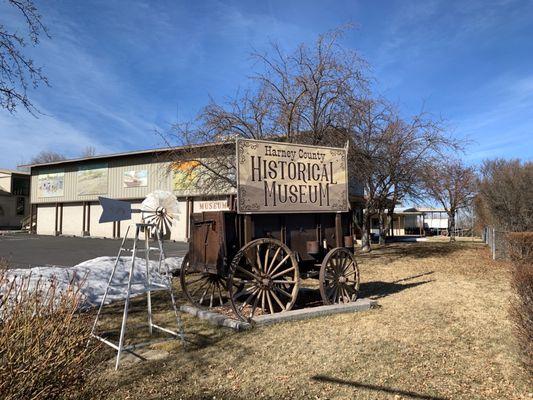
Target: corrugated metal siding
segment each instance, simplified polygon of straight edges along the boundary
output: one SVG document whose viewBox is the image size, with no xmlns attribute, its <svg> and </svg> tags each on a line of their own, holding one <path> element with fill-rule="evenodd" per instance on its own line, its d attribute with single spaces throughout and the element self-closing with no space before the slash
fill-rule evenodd
<svg viewBox="0 0 533 400">
<path fill-rule="evenodd" d="M 31 203 L 48 203 L 82 201 L 92 201 L 97 200 L 99 195 L 119 199 L 139 199 L 143 198 L 150 192 L 157 189 L 172 191 L 171 176 L 166 174 L 168 162 L 160 162 L 149 156 L 137 157 L 131 158 L 123 158 L 108 161 L 108 173 L 107 192 L 93 195 L 78 195 L 77 181 L 78 165 L 69 165 L 61 169 L 53 168 L 55 169 L 39 168 L 32 172 L 31 183 Z M 38 197 L 38 174 L 46 174 L 52 172 L 64 172 L 64 195 L 59 197 Z M 123 181 L 124 172 L 132 170 L 148 170 L 148 186 L 144 187 L 124 187 Z M 79 165 L 87 167 L 91 165 L 90 161 Z M 94 163 L 95 166 L 102 163 Z"/>
</svg>

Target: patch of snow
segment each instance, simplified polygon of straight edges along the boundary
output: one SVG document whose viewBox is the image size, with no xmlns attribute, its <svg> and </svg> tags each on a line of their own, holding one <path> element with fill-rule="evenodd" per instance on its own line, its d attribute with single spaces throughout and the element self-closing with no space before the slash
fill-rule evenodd
<svg viewBox="0 0 533 400">
<path fill-rule="evenodd" d="M 34 289 L 39 281 L 41 286 L 54 281 L 59 291 L 66 290 L 71 283 L 76 287 L 81 284 L 81 292 L 83 296 L 83 307 L 99 306 L 101 302 L 115 262 L 116 257 L 109 257 L 105 256 L 85 261 L 73 267 L 68 268 L 55 266 L 37 267 L 26 269 L 11 269 L 6 271 L 6 279 L 21 282 L 26 279 L 25 284 L 29 284 L 29 290 Z M 121 257 L 118 262 L 117 269 L 106 299 L 106 304 L 126 298 L 127 284 L 131 262 L 131 257 Z M 131 297 L 145 293 L 147 288 L 146 280 L 146 263 L 144 259 L 136 258 L 131 290 Z M 157 261 L 150 261 L 151 279 L 152 284 L 161 285 L 166 285 L 167 276 L 156 273 Z M 180 268 L 183 257 L 171 257 L 164 260 L 171 272 Z M 166 267 L 162 264 L 162 272 L 166 271 Z"/>
</svg>

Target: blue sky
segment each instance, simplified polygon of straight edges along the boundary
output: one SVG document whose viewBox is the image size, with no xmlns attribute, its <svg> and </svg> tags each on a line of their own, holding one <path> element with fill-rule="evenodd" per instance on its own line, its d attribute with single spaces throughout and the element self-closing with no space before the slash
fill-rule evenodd
<svg viewBox="0 0 533 400">
<path fill-rule="evenodd" d="M 455 135 L 473 140 L 464 159 L 471 163 L 494 157 L 533 159 L 533 1 L 240 1 L 40 1 L 36 0 L 52 37 L 27 50 L 50 78 L 51 87 L 41 87 L 30 96 L 43 114 L 36 119 L 21 108 L 14 116 L 0 109 L 0 144 L 10 151 L 2 151 L 1 168 L 11 168 L 28 160 L 42 149 L 53 150 L 74 158 L 87 146 L 94 146 L 99 154 L 164 146 L 154 130 L 166 131 L 172 122 L 191 120 L 211 96 L 219 101 L 234 94 L 246 85 L 246 78 L 251 75 L 251 51 L 266 49 L 272 40 L 289 50 L 302 42 L 312 43 L 319 34 L 347 23 L 357 26 L 344 36 L 343 45 L 359 52 L 371 65 L 371 74 L 376 80 L 376 91 L 398 104 L 405 116 L 424 110 L 444 118 Z M 6 3 L 0 0 L 0 23 L 18 29 L 23 29 L 22 21 Z"/>
</svg>

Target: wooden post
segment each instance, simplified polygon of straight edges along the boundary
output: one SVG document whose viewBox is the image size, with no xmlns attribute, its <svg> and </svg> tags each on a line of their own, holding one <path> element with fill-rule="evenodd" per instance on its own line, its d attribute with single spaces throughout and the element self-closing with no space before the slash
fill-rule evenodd
<svg viewBox="0 0 533 400">
<path fill-rule="evenodd" d="M 30 221 L 29 232 L 30 234 L 34 233 L 33 230 L 33 226 L 34 210 L 34 206 L 31 202 L 30 204 Z"/>
<path fill-rule="evenodd" d="M 86 216 L 86 202 L 82 202 L 83 215 L 82 218 L 82 230 L 81 235 L 84 236 L 85 236 L 85 232 Z"/>
<path fill-rule="evenodd" d="M 343 247 L 343 236 L 342 225 L 341 214 L 336 212 L 335 217 L 335 233 L 336 247 Z"/>
<path fill-rule="evenodd" d="M 191 221 L 192 215 L 194 212 L 194 198 L 192 197 L 188 197 L 186 201 L 186 212 L 187 216 L 186 227 L 186 237 L 188 241 L 191 235 Z"/>
<path fill-rule="evenodd" d="M 62 234 L 63 220 L 63 203 L 60 203 L 59 208 L 60 215 L 59 216 L 59 234 Z"/>
<path fill-rule="evenodd" d="M 57 236 L 58 236 L 58 204 L 56 201 L 55 206 L 55 220 L 54 235 Z"/>
<path fill-rule="evenodd" d="M 244 244 L 245 244 L 249 243 L 252 239 L 253 234 L 252 231 L 252 220 L 251 215 L 248 214 L 244 216 Z"/>
<path fill-rule="evenodd" d="M 87 202 L 87 214 L 86 231 L 84 232 L 84 236 L 90 236 L 90 202 Z"/>
</svg>

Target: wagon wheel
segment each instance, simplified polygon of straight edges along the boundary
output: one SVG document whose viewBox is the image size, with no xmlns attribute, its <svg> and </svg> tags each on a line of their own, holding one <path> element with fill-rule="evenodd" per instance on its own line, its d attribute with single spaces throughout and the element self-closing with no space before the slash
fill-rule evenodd
<svg viewBox="0 0 533 400">
<path fill-rule="evenodd" d="M 320 292 L 324 304 L 328 304 L 345 303 L 356 300 L 359 289 L 359 271 L 354 254 L 345 248 L 335 248 L 328 252 L 322 262 L 319 276 Z"/>
<path fill-rule="evenodd" d="M 220 306 L 227 302 L 228 297 L 224 279 L 218 274 L 202 271 L 193 270 L 189 262 L 188 253 L 184 258 L 181 265 L 180 277 L 181 287 L 187 298 L 192 304 L 200 308 Z"/>
<path fill-rule="evenodd" d="M 287 246 L 281 242 L 270 238 L 263 238 L 254 240 L 245 245 L 236 255 L 231 264 L 227 284 L 230 299 L 233 310 L 240 319 L 250 322 L 254 316 L 260 313 L 271 313 L 290 310 L 296 301 L 299 287 L 299 270 L 295 256 Z"/>
</svg>

